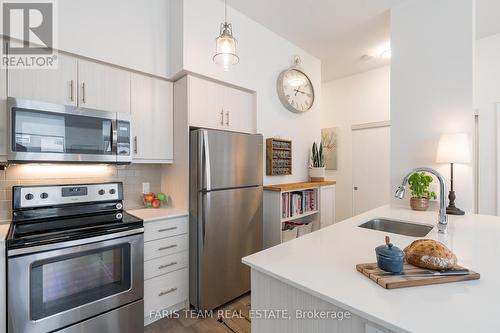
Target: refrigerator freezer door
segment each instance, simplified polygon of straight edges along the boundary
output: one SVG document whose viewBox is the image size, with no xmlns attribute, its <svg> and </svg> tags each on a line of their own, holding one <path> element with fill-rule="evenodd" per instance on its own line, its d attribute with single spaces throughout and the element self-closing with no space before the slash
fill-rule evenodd
<svg viewBox="0 0 500 333">
<path fill-rule="evenodd" d="M 241 259 L 246 256 L 262 250 L 262 186 L 211 192 L 198 194 L 201 215 L 198 221 L 198 297 L 197 304 L 199 309 L 213 309 L 249 291 L 250 287 L 250 272 L 248 267 L 242 264 Z"/>
<path fill-rule="evenodd" d="M 206 191 L 251 186 L 262 185 L 263 171 L 263 139 L 261 135 L 253 135 L 222 131 L 200 129 L 191 133 L 192 147 L 195 140 L 196 141 L 195 148 L 191 150 L 197 162 L 198 175 L 197 173 L 198 190 L 204 190 Z"/>
</svg>

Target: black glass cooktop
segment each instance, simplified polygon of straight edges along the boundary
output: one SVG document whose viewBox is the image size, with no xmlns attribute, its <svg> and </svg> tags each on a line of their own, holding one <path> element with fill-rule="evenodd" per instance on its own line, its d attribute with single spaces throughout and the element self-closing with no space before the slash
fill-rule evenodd
<svg viewBox="0 0 500 333">
<path fill-rule="evenodd" d="M 16 248 L 49 244 L 59 242 L 91 237 L 124 231 L 143 227 L 143 220 L 125 212 L 120 210 L 116 210 L 103 213 L 74 216 L 53 217 L 42 219 L 27 219 L 20 221 L 13 220 L 7 238 L 7 248 L 11 249 Z"/>
</svg>

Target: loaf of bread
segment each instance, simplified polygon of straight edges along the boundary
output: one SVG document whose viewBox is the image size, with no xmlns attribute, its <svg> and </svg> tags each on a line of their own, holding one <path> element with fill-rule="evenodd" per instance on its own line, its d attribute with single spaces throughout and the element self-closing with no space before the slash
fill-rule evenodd
<svg viewBox="0 0 500 333">
<path fill-rule="evenodd" d="M 406 259 L 408 263 L 418 267 L 435 270 L 442 270 L 451 269 L 455 267 L 457 263 L 457 258 L 454 253 L 449 250 L 446 246 L 441 243 L 434 240 L 426 239 L 421 239 L 413 242 L 404 249 Z"/>
</svg>

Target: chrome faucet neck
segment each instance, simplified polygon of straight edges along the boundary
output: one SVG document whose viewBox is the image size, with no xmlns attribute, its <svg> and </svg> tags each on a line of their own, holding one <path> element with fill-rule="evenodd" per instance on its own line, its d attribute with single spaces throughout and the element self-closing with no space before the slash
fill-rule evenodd
<svg viewBox="0 0 500 333">
<path fill-rule="evenodd" d="M 446 214 L 446 183 L 444 177 L 438 172 L 435 169 L 426 167 L 418 167 L 409 172 L 403 179 L 401 186 L 396 190 L 395 197 L 402 199 L 405 194 L 405 189 L 408 182 L 409 177 L 413 174 L 419 172 L 426 172 L 434 175 L 438 180 L 440 184 L 439 205 L 438 222 L 437 226 L 440 233 L 447 233 L 448 229 L 448 217 Z"/>
</svg>

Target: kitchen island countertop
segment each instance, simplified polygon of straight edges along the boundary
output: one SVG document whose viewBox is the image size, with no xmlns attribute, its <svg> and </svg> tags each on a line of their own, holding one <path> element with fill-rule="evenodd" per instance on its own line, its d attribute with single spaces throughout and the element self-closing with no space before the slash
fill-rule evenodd
<svg viewBox="0 0 500 333">
<path fill-rule="evenodd" d="M 374 248 L 384 243 L 384 236 L 389 234 L 395 246 L 403 248 L 418 238 L 359 228 L 360 224 L 374 218 L 386 217 L 405 221 L 435 225 L 437 221 L 437 211 L 416 212 L 409 209 L 383 206 L 304 236 L 243 258 L 243 262 L 254 270 L 280 281 L 395 332 L 455 332 L 493 332 L 499 330 L 500 288 L 500 218 L 495 216 L 473 215 L 449 216 L 449 233 L 445 235 L 439 234 L 435 228 L 425 237 L 441 241 L 457 255 L 459 264 L 481 274 L 481 280 L 400 289 L 386 290 L 357 271 L 356 264 L 376 262 Z"/>
</svg>

